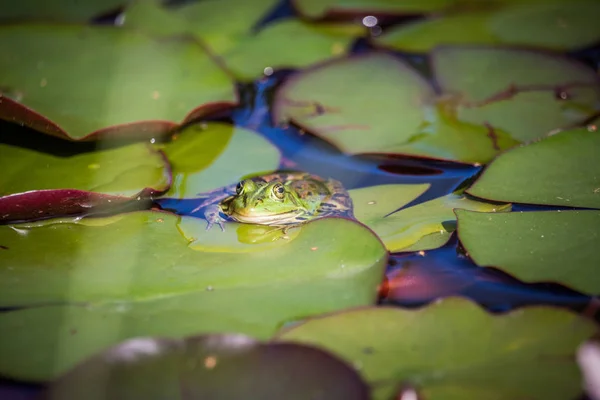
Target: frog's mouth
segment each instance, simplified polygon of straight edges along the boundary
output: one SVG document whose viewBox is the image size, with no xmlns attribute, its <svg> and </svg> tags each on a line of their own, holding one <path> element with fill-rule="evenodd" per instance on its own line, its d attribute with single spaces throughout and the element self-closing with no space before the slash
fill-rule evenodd
<svg viewBox="0 0 600 400">
<path fill-rule="evenodd" d="M 229 216 L 233 219 L 239 222 L 266 225 L 280 225 L 291 224 L 301 222 L 297 219 L 306 213 L 306 210 L 298 209 L 282 213 L 266 214 L 253 214 L 249 209 L 248 213 L 236 211 L 231 212 Z"/>
</svg>

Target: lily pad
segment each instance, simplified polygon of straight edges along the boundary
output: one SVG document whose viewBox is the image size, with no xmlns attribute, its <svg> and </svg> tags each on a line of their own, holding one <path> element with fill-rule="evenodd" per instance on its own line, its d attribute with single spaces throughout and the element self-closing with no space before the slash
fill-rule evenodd
<svg viewBox="0 0 600 400">
<path fill-rule="evenodd" d="M 398 210 L 422 194 L 429 188 L 428 184 L 411 185 L 391 184 L 350 190 L 349 193 L 353 201 L 355 217 L 374 231 L 381 239 L 390 252 L 426 250 L 443 245 L 448 239 L 450 234 L 455 228 L 455 216 L 453 212 L 454 208 L 460 208 L 483 211 L 503 211 L 510 209 L 510 205 L 500 205 L 475 201 L 456 194 L 452 194 L 434 199 L 411 207 Z M 429 235 L 437 235 L 436 240 Z"/>
<path fill-rule="evenodd" d="M 0 46 L 3 50 L 0 56 L 0 118 L 30 126 L 41 131 L 74 139 L 81 139 L 97 134 L 115 133 L 150 136 L 165 132 L 189 117 L 196 116 L 205 105 L 208 109 L 230 107 L 236 102 L 235 88 L 230 78 L 195 41 L 182 39 L 156 40 L 135 31 L 110 26 L 90 26 L 25 24 L 0 27 Z M 65 60 L 77 67 L 65 69 Z"/>
<path fill-rule="evenodd" d="M 0 221 L 5 222 L 32 219 L 48 218 L 53 216 L 74 214 L 102 209 L 135 199 L 139 200 L 167 191 L 171 182 L 171 173 L 163 155 L 146 144 L 135 144 L 113 149 L 78 154 L 67 157 L 60 157 L 24 148 L 4 144 L 0 144 L 0 168 L 3 172 L 0 178 Z"/>
<path fill-rule="evenodd" d="M 598 92 L 598 78 L 592 69 L 582 64 L 559 55 L 517 48 L 478 46 L 439 46 L 431 54 L 435 76 L 443 92 L 460 94 L 463 102 L 474 103 L 483 102 L 504 93 L 508 95 L 517 91 L 535 91 L 544 90 L 555 92 L 560 89 L 567 90 L 573 87 L 584 86 L 594 86 Z"/>
<path fill-rule="evenodd" d="M 142 398 L 147 399 L 239 399 L 243 398 L 270 399 L 297 399 L 320 398 L 347 400 L 369 400 L 368 388 L 352 367 L 321 350 L 303 345 L 280 343 L 262 344 L 246 336 L 229 334 L 198 336 L 180 340 L 152 338 L 138 338 L 129 340 L 109 349 L 79 365 L 51 384 L 41 398 L 70 399 L 78 396 L 83 386 L 89 394 L 88 399 Z"/>
<path fill-rule="evenodd" d="M 536 2 L 532 4 L 517 4 L 503 9 L 497 12 L 490 18 L 489 25 L 490 32 L 504 42 L 516 45 L 537 46 L 550 48 L 558 50 L 570 50 L 582 48 L 595 44 L 600 40 L 600 27 L 597 23 L 596 15 L 600 15 L 600 4 L 596 1 L 585 0 L 583 1 L 556 1 Z"/>
<path fill-rule="evenodd" d="M 432 61 L 436 78 L 442 90 L 457 96 L 455 108 L 459 120 L 476 124 L 488 124 L 494 128 L 500 128 L 517 140 L 524 141 L 534 139 L 557 129 L 568 127 L 584 121 L 596 112 L 600 98 L 600 81 L 593 70 L 572 60 L 553 54 L 521 49 L 477 46 L 447 46 L 436 48 L 432 54 Z"/>
<path fill-rule="evenodd" d="M 472 123 L 459 120 L 452 110 L 448 108 L 447 100 L 442 97 L 436 104 L 426 108 L 426 117 L 416 134 L 405 144 L 394 149 L 396 153 L 426 157 L 432 157 L 443 160 L 458 161 L 466 163 L 481 164 L 489 162 L 501 151 L 512 148 L 520 143 L 503 130 L 480 122 Z"/>
<path fill-rule="evenodd" d="M 223 123 L 214 122 L 191 125 L 182 130 L 173 141 L 161 147 L 172 165 L 174 179 L 173 184 L 164 197 L 183 198 L 193 198 L 202 193 L 237 182 L 249 175 L 258 175 L 272 172 L 277 169 L 280 159 L 280 151 L 268 141 L 253 131 Z"/>
<path fill-rule="evenodd" d="M 239 41 L 235 47 L 223 55 L 223 61 L 235 76 L 243 80 L 251 80 L 263 75 L 265 68 L 269 67 L 273 69 L 305 67 L 335 56 L 339 56 L 346 53 L 354 39 L 364 33 L 364 27 L 352 25 L 314 24 L 293 20 L 286 20 L 270 24 L 255 35 L 245 37 Z M 288 45 L 294 43 L 293 47 Z"/>
<path fill-rule="evenodd" d="M 585 127 L 561 132 L 529 145 L 513 149 L 501 155 L 488 166 L 480 178 L 467 190 L 470 195 L 500 201 L 561 206 L 600 208 L 600 165 L 597 158 L 600 153 L 600 137 L 597 132 L 588 131 Z"/>
<path fill-rule="evenodd" d="M 428 1 L 410 0 L 292 0 L 295 7 L 301 14 L 310 18 L 322 18 L 332 14 L 339 15 L 358 15 L 362 16 L 371 14 L 386 15 L 396 15 L 417 14 L 441 10 L 445 7 L 452 4 L 456 0 L 432 0 Z"/>
<path fill-rule="evenodd" d="M 459 8 L 453 13 L 443 16 L 414 22 L 393 27 L 382 35 L 374 39 L 375 44 L 403 51 L 427 52 L 439 45 L 456 44 L 498 44 L 534 46 L 560 50 L 572 50 L 592 45 L 600 39 L 600 29 L 594 17 L 600 13 L 600 6 L 596 1 L 567 1 L 537 1 L 519 2 L 513 1 L 495 2 L 493 6 L 484 11 L 475 9 L 471 11 Z M 505 6 L 500 5 L 507 2 Z"/>
<path fill-rule="evenodd" d="M 488 12 L 461 12 L 461 13 L 421 20 L 392 27 L 380 36 L 372 39 L 376 45 L 408 52 L 427 52 L 439 45 L 460 44 L 496 44 L 499 40 L 490 33 L 486 25 Z"/>
<path fill-rule="evenodd" d="M 600 292 L 600 279 L 596 271 L 600 263 L 600 255 L 597 250 L 599 237 L 600 211 L 591 210 L 583 211 L 549 211 L 493 214 L 457 210 L 459 239 L 472 259 L 480 266 L 490 266 L 500 268 L 526 282 L 557 282 L 583 292 L 596 295 Z"/>
<path fill-rule="evenodd" d="M 264 76 L 266 68 L 291 68 L 304 67 L 326 59 L 346 53 L 352 41 L 366 32 L 362 25 L 346 24 L 319 24 L 293 20 L 275 21 L 256 33 L 252 31 L 253 23 L 258 21 L 262 14 L 256 12 L 261 10 L 253 2 L 235 0 L 207 1 L 192 3 L 186 6 L 166 8 L 151 2 L 135 2 L 124 15 L 125 25 L 161 36 L 191 35 L 203 41 L 211 51 L 219 55 L 220 62 L 239 80 L 251 80 Z M 262 7 L 272 6 L 273 1 L 263 1 Z M 251 16 L 246 12 L 252 9 Z M 295 46 L 288 46 L 292 41 Z M 216 26 L 216 22 L 222 23 Z"/>
<path fill-rule="evenodd" d="M 32 227 L 26 224 L 0 227 L 0 306 L 38 306 L 0 314 L 0 336 L 11 339 L 0 341 L 0 374 L 17 379 L 44 380 L 57 376 L 93 353 L 131 337 L 153 335 L 176 337 L 207 332 L 240 332 L 263 338 L 268 337 L 282 323 L 312 315 L 355 306 L 374 304 L 387 259 L 385 248 L 373 233 L 356 222 L 338 218 L 316 220 L 303 226 L 293 240 L 261 252 L 199 252 L 178 232 L 181 219 L 204 226 L 203 221 L 192 217 L 178 217 L 168 213 L 144 211 L 120 215 L 103 224 L 101 219 L 85 219 L 73 222 L 49 223 Z"/>
<path fill-rule="evenodd" d="M 486 399 L 560 399 L 575 398 L 580 392 L 580 376 L 574 357 L 578 345 L 599 330 L 594 322 L 562 309 L 546 307 L 531 307 L 504 315 L 492 315 L 468 300 L 455 298 L 447 299 L 415 311 L 384 307 L 359 309 L 313 319 L 284 331 L 276 337 L 277 342 L 290 342 L 314 345 L 331 351 L 354 365 L 370 384 L 373 390 L 373 399 L 391 399 L 403 384 L 415 387 L 423 398 L 448 400 L 469 398 Z"/>
<path fill-rule="evenodd" d="M 84 1 L 74 0 L 30 0 L 15 2 L 12 0 L 0 0 L 0 9 L 2 12 L 0 15 L 0 21 L 29 20 L 47 20 L 71 22 L 85 22 L 90 19 L 117 10 L 126 3 L 126 0 L 88 0 Z"/>
<path fill-rule="evenodd" d="M 275 121 L 279 123 L 291 121 L 331 142 L 346 153 L 394 152 L 395 148 L 404 144 L 416 133 L 424 118 L 425 111 L 421 107 L 434 96 L 433 90 L 427 81 L 415 71 L 396 57 L 381 53 L 370 53 L 328 62 L 309 70 L 300 73 L 285 82 L 277 91 L 273 113 Z"/>
</svg>

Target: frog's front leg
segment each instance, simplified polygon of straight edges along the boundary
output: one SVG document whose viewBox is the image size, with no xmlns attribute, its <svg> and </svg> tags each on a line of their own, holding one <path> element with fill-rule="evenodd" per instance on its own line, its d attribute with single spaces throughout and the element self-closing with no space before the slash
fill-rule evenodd
<svg viewBox="0 0 600 400">
<path fill-rule="evenodd" d="M 210 230 L 215 223 L 220 227 L 222 231 L 224 231 L 224 227 L 223 223 L 224 219 L 220 215 L 221 209 L 218 204 L 213 204 L 206 207 L 203 214 L 207 222 L 206 230 Z"/>
</svg>

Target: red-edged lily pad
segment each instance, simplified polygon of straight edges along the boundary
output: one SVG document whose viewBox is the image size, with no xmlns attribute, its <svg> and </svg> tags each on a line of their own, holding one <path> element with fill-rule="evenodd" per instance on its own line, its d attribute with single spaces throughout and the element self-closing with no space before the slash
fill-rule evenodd
<svg viewBox="0 0 600 400">
<path fill-rule="evenodd" d="M 24 24 L 0 27 L 0 118 L 20 123 L 48 133 L 72 139 L 78 139 L 109 133 L 150 136 L 165 132 L 181 122 L 216 108 L 230 107 L 237 101 L 233 81 L 195 41 L 186 39 L 157 40 L 135 31 L 116 27 L 97 26 Z"/>
<path fill-rule="evenodd" d="M 285 343 L 261 343 L 243 335 L 215 335 L 188 337 L 181 340 L 162 338 L 141 338 L 131 339 L 90 358 L 54 381 L 42 395 L 43 399 L 64 400 L 80 397 L 82 386 L 87 393 L 85 397 L 90 400 L 113 399 L 221 399 L 225 400 L 248 399 L 274 400 L 289 399 L 368 400 L 370 396 L 368 387 L 353 368 L 338 358 L 322 350 L 305 345 Z"/>
<path fill-rule="evenodd" d="M 8 222 L 29 219 L 41 219 L 55 216 L 104 211 L 132 201 L 138 201 L 165 192 L 171 185 L 171 172 L 164 155 L 147 144 L 135 144 L 115 149 L 78 154 L 66 158 L 0 143 L 0 167 L 3 172 L 0 178 L 0 222 Z"/>
</svg>

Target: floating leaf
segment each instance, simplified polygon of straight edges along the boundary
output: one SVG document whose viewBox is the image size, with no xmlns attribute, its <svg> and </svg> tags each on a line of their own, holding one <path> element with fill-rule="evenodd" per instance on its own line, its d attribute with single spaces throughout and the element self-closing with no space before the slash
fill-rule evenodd
<svg viewBox="0 0 600 400">
<path fill-rule="evenodd" d="M 599 237 L 600 211 L 552 211 L 491 214 L 457 210 L 458 224 L 458 234 L 461 242 L 473 260 L 480 266 L 491 266 L 500 268 L 526 282 L 553 281 L 593 295 L 600 293 L 600 279 L 597 273 L 597 268 L 600 263 L 600 255 L 597 250 Z"/>
<path fill-rule="evenodd" d="M 590 132 L 584 128 L 562 132 L 526 146 L 516 148 L 501 155 L 487 167 L 482 175 L 467 191 L 474 196 L 498 201 L 563 206 L 600 208 L 600 164 L 597 159 L 600 152 L 600 135 L 596 132 Z"/>
<path fill-rule="evenodd" d="M 379 45 L 403 51 L 428 52 L 438 45 L 457 44 L 504 44 L 545 47 L 560 50 L 576 49 L 592 45 L 600 39 L 600 29 L 594 17 L 600 13 L 600 5 L 594 1 L 536 1 L 522 2 L 510 1 L 504 8 L 497 2 L 488 10 L 462 10 L 443 16 L 399 25 L 390 29 L 373 41 Z"/>
<path fill-rule="evenodd" d="M 443 99 L 437 105 L 427 108 L 426 117 L 418 132 L 405 144 L 394 149 L 397 153 L 471 163 L 487 163 L 499 152 L 520 144 L 504 131 L 487 126 L 460 121 L 446 109 L 447 105 Z"/>
<path fill-rule="evenodd" d="M 475 12 L 471 13 L 461 12 L 462 13 L 438 17 L 402 24 L 392 27 L 383 34 L 373 40 L 377 45 L 398 50 L 410 52 L 428 52 L 438 45 L 459 44 L 493 44 L 499 42 L 488 30 L 486 26 L 486 16 L 490 13 Z"/>
<path fill-rule="evenodd" d="M 279 151 L 267 140 L 252 131 L 227 124 L 215 122 L 205 124 L 197 124 L 188 126 L 175 139 L 162 148 L 173 167 L 174 183 L 165 197 L 184 198 L 195 198 L 198 194 L 241 181 L 245 176 L 269 173 L 277 169 L 280 157 Z"/>
<path fill-rule="evenodd" d="M 600 97 L 600 87 L 598 79 L 594 71 L 583 65 L 557 55 L 520 49 L 485 47 L 449 46 L 436 48 L 432 55 L 432 61 L 436 77 L 443 91 L 457 95 L 456 114 L 459 120 L 476 124 L 488 124 L 492 127 L 501 129 L 520 141 L 535 139 L 556 129 L 568 127 L 582 122 L 594 114 Z"/>
<path fill-rule="evenodd" d="M 6 25 L 0 28 L 0 77 L 0 118 L 21 123 L 47 133 L 79 139 L 98 133 L 116 132 L 150 136 L 165 132 L 188 117 L 194 117 L 207 109 L 231 106 L 236 99 L 235 89 L 231 80 L 193 40 L 154 40 L 143 34 L 121 28 L 104 26 L 42 25 Z M 65 68 L 66 60 L 76 68 Z"/>
<path fill-rule="evenodd" d="M 44 380 L 56 376 L 95 352 L 128 338 L 149 335 L 177 337 L 205 332 L 239 332 L 265 338 L 284 322 L 348 307 L 373 304 L 387 259 L 385 248 L 371 231 L 351 220 L 335 218 L 317 220 L 304 225 L 297 235 L 284 244 L 259 252 L 198 252 L 179 232 L 179 221 L 196 222 L 204 229 L 204 221 L 191 217 L 178 217 L 168 213 L 147 211 L 119 215 L 102 224 L 102 219 L 80 221 L 31 225 L 0 226 L 0 306 L 38 306 L 0 314 L 0 336 L 7 339 L 0 342 L 0 374 L 17 379 Z M 30 251 L 33 242 L 37 251 Z"/>
<path fill-rule="evenodd" d="M 443 91 L 447 93 L 459 93 L 465 102 L 474 103 L 481 102 L 508 91 L 508 96 L 516 89 L 529 90 L 546 90 L 554 93 L 557 89 L 598 84 L 598 78 L 593 70 L 584 65 L 555 54 L 515 48 L 504 48 L 481 46 L 442 46 L 435 49 L 431 55 L 435 76 Z"/>
<path fill-rule="evenodd" d="M 428 1 L 410 0 L 293 0 L 294 7 L 302 14 L 311 18 L 322 18 L 329 14 L 353 15 L 360 15 L 361 16 L 373 14 L 388 15 L 400 15 L 424 13 L 439 10 L 451 4 L 456 0 L 432 0 Z"/>
<path fill-rule="evenodd" d="M 60 157 L 28 149 L 4 144 L 0 144 L 0 168 L 3 172 L 0 178 L 0 221 L 4 222 L 28 219 L 35 219 L 86 212 L 122 203 L 138 197 L 148 197 L 165 191 L 169 188 L 171 180 L 170 171 L 162 154 L 145 144 L 134 144 L 114 149 L 78 154 L 67 157 Z"/>
<path fill-rule="evenodd" d="M 274 69 L 305 67 L 326 59 L 346 53 L 354 39 L 363 33 L 363 29 L 350 25 L 311 24 L 294 20 L 283 20 L 269 25 L 254 36 L 246 36 L 230 51 L 223 55 L 224 62 L 236 77 L 245 80 L 251 80 L 262 76 L 266 67 L 270 67 Z M 295 43 L 291 47 L 289 43 Z"/>
<path fill-rule="evenodd" d="M 447 299 L 416 311 L 385 307 L 361 309 L 339 313 L 326 317 L 313 319 L 284 331 L 277 337 L 277 341 L 304 343 L 330 350 L 355 366 L 373 387 L 373 399 L 390 399 L 402 385 L 412 385 L 423 398 L 448 400 L 469 398 L 486 399 L 563 399 L 576 397 L 580 391 L 580 378 L 574 355 L 578 345 L 598 330 L 594 322 L 562 309 L 546 307 L 532 307 L 496 317 L 466 299 Z"/>
<path fill-rule="evenodd" d="M 513 6 L 500 10 L 491 17 L 488 25 L 491 33 L 504 42 L 519 45 L 547 47 L 559 50 L 563 50 L 583 48 L 597 43 L 600 39 L 600 27 L 597 22 L 596 16 L 600 14 L 600 2 L 585 0 L 583 1 L 551 1 L 520 4 L 515 2 Z"/>
<path fill-rule="evenodd" d="M 389 153 L 405 143 L 416 133 L 424 118 L 423 104 L 432 98 L 434 93 L 428 82 L 415 71 L 395 57 L 385 54 L 372 53 L 332 61 L 298 74 L 284 83 L 277 91 L 273 113 L 277 122 L 292 121 L 330 141 L 346 153 L 385 152 Z"/>
<path fill-rule="evenodd" d="M 249 397 L 259 399 L 296 399 L 321 398 L 345 400 L 369 400 L 368 387 L 350 366 L 321 350 L 303 345 L 280 343 L 261 344 L 246 336 L 229 334 L 190 337 L 183 340 L 145 338 L 136 338 L 122 343 L 86 361 L 53 382 L 45 392 L 43 398 L 66 399 L 76 398 L 84 386 L 89 399 L 141 398 L 148 399 L 240 399 Z"/>
<path fill-rule="evenodd" d="M 84 1 L 74 0 L 29 0 L 16 2 L 12 0 L 0 0 L 0 9 L 2 12 L 0 15 L 0 21 L 13 20 L 45 20 L 79 22 L 85 22 L 91 18 L 103 15 L 109 12 L 116 11 L 121 6 L 125 4 L 127 0 L 88 0 Z"/>
<path fill-rule="evenodd" d="M 505 211 L 510 206 L 504 205 L 498 205 L 471 200 L 464 197 L 452 194 L 397 211 L 423 193 L 430 187 L 427 183 L 419 185 L 385 185 L 349 190 L 354 206 L 354 214 L 357 219 L 372 229 L 381 238 L 389 252 L 427 250 L 435 243 L 439 247 L 446 242 L 450 234 L 455 228 L 455 216 L 452 209 L 461 208 L 483 211 Z M 427 241 L 422 242 L 422 247 L 417 245 L 424 237 L 428 237 Z M 440 236 L 435 240 L 428 236 L 434 234 Z"/>
<path fill-rule="evenodd" d="M 250 34 L 254 28 L 276 4 L 278 0 L 255 0 L 251 2 L 244 0 L 209 0 L 189 2 L 179 6 L 162 6 L 159 1 L 134 1 L 128 8 L 123 15 L 125 26 L 147 32 L 153 35 L 166 36 L 188 34 L 197 38 L 207 45 L 211 52 L 221 55 L 228 50 L 236 46 L 238 42 Z"/>
</svg>

